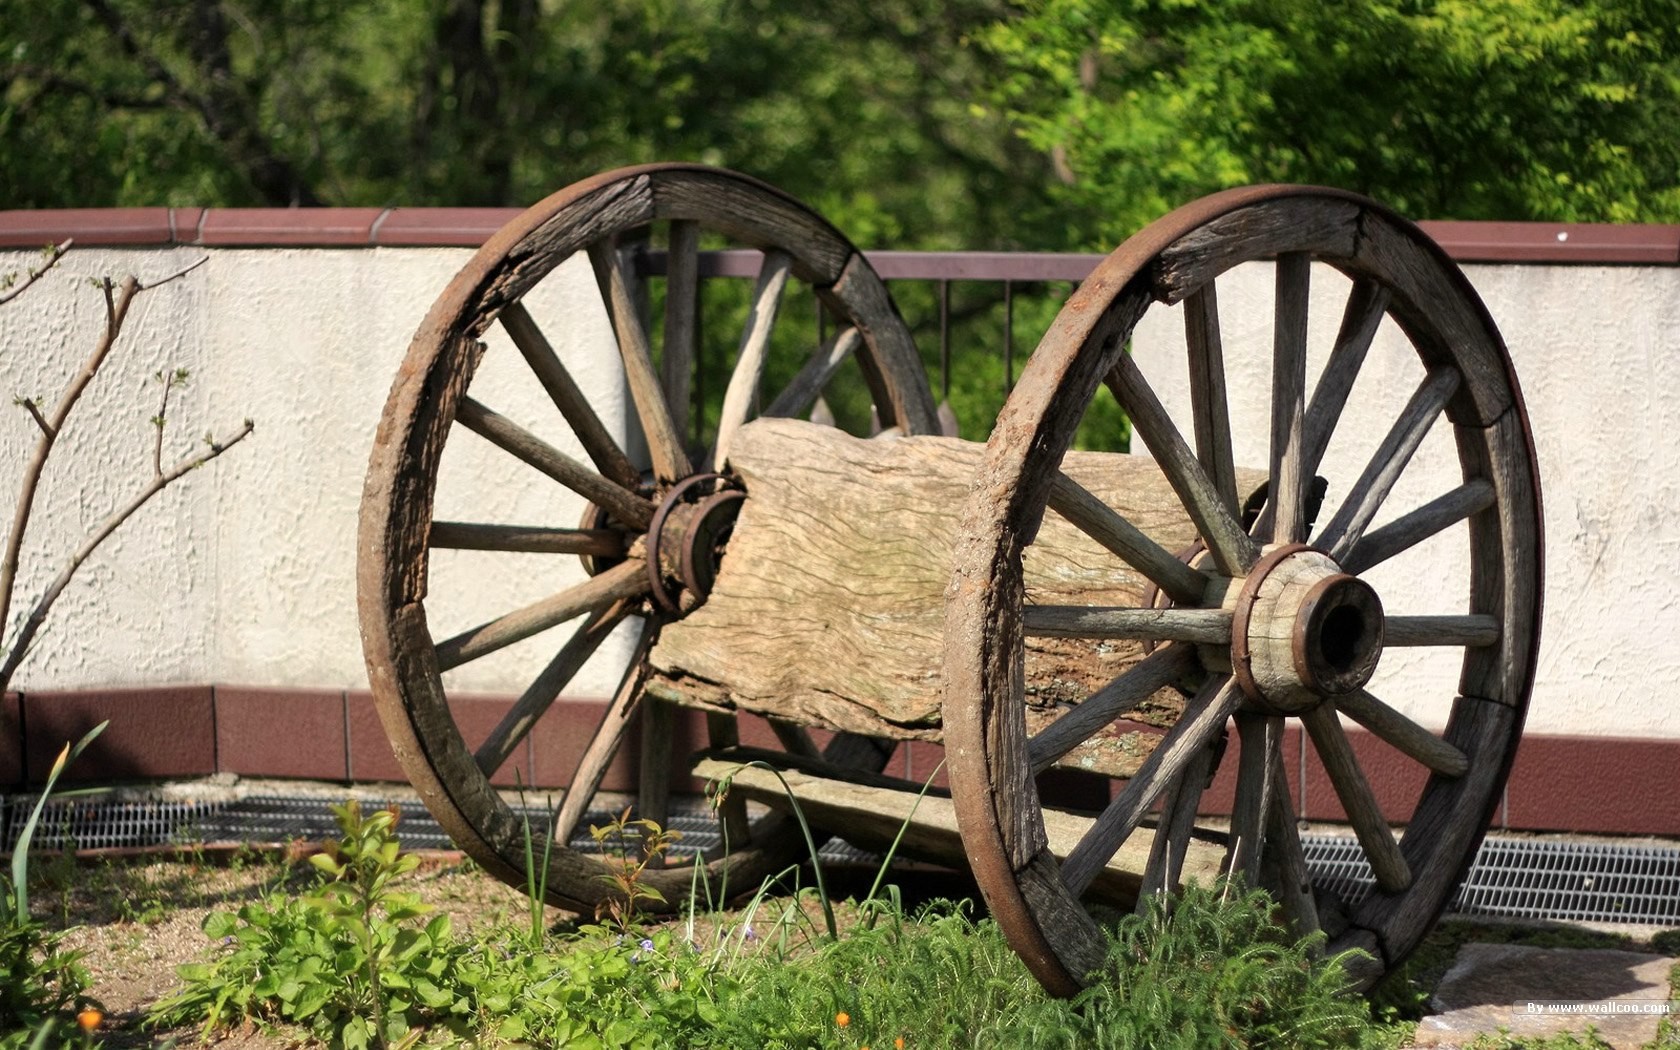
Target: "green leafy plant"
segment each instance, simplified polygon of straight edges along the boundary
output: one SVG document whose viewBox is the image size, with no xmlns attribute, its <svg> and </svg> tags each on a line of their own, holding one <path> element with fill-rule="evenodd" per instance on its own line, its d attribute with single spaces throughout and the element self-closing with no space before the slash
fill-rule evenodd
<svg viewBox="0 0 1680 1050">
<path fill-rule="evenodd" d="M 205 1034 L 240 1019 L 300 1024 L 335 1047 L 356 1050 L 375 1044 L 387 1048 L 412 1045 L 431 1024 L 461 1023 L 473 1014 L 473 1004 L 456 991 L 451 970 L 467 948 L 454 937 L 448 915 L 438 915 L 421 927 L 416 920 L 432 909 L 394 885 L 417 866 L 417 858 L 400 853 L 392 809 L 366 814 L 352 801 L 332 807 L 342 835 L 336 846 L 309 859 L 327 881 L 297 899 L 275 893 L 236 912 L 213 912 L 203 923 L 206 934 L 223 945 L 224 953 L 213 961 L 179 967 L 186 988 L 155 1006 L 148 1018 L 154 1026 L 201 1022 Z"/>
<path fill-rule="evenodd" d="M 82 953 L 62 949 L 63 932 L 50 932 L 31 917 L 28 892 L 29 850 L 48 798 L 63 771 L 109 724 L 102 721 L 73 745 L 67 743 L 57 757 L 12 853 L 9 875 L 0 876 L 0 1032 L 16 1033 L 0 1037 L 0 1047 L 23 1046 L 22 1036 L 92 1002 L 85 994 L 89 979 L 79 962 Z"/>
<path fill-rule="evenodd" d="M 591 825 L 590 832 L 595 842 L 603 848 L 609 870 L 597 877 L 612 887 L 613 893 L 596 904 L 595 915 L 597 922 L 608 922 L 623 935 L 629 935 L 641 922 L 641 904 L 666 902 L 658 889 L 643 882 L 642 877 L 648 867 L 663 858 L 681 837 L 681 832 L 665 829 L 651 819 L 630 819 L 631 808 L 627 807 L 620 815 L 604 825 Z"/>
</svg>

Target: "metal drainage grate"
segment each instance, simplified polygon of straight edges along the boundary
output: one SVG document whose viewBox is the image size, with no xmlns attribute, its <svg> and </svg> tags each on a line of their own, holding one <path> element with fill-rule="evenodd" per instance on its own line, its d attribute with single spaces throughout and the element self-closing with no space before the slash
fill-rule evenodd
<svg viewBox="0 0 1680 1050">
<path fill-rule="evenodd" d="M 1680 848 L 1630 844 L 1585 843 L 1491 837 L 1485 840 L 1448 910 L 1457 914 L 1680 926 Z M 1351 905 L 1365 898 L 1375 883 L 1358 841 L 1340 836 L 1303 836 L 1304 853 L 1316 886 L 1336 893 Z"/>
<path fill-rule="evenodd" d="M 277 844 L 337 839 L 339 831 L 323 797 L 252 796 L 234 800 L 196 801 L 147 800 L 127 801 L 109 799 L 48 801 L 36 830 L 31 848 L 43 850 L 137 848 L 235 842 Z M 364 811 L 396 806 L 400 813 L 397 836 L 409 849 L 450 849 L 454 845 L 425 807 L 415 799 L 361 799 Z M 699 808 L 673 810 L 665 826 L 682 834 L 670 853 L 674 856 L 688 856 L 721 846 L 719 825 L 702 804 Z M 12 851 L 36 802 L 33 798 L 0 799 L 0 849 Z M 582 819 L 570 845 L 581 852 L 598 852 L 613 845 L 597 843 L 589 832 L 590 825 L 606 825 L 616 814 L 593 810 Z M 841 863 L 869 860 L 872 855 L 833 838 L 818 853 L 824 860 Z M 525 815 L 539 828 L 551 813 L 543 806 L 513 807 L 514 816 Z"/>
</svg>

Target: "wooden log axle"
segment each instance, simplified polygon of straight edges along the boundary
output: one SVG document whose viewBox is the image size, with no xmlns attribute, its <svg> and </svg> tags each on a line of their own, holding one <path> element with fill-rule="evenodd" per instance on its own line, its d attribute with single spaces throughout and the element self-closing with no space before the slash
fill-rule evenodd
<svg viewBox="0 0 1680 1050">
<path fill-rule="evenodd" d="M 834 429 L 786 419 L 762 419 L 742 427 L 731 442 L 729 464 L 748 492 L 706 604 L 663 628 L 650 656 L 648 691 L 672 702 L 710 710 L 754 712 L 810 725 L 901 739 L 939 740 L 944 603 L 961 506 L 983 450 L 983 445 L 938 436 L 861 440 Z M 1052 511 L 1023 559 L 1028 604 L 1141 606 L 1148 581 L 1111 551 Z M 1168 550 L 1181 550 L 1194 539 L 1194 529 L 1160 470 L 1147 457 L 1074 451 L 1063 461 L 1063 472 Z M 1026 665 L 1030 732 L 1042 726 L 1134 665 L 1144 655 L 1137 641 L 1045 637 L 1029 639 Z M 1149 727 L 1169 725 L 1183 705 L 1177 690 L 1164 689 L 1124 721 L 1064 758 L 1063 765 L 1127 776 L 1151 751 L 1158 736 Z M 1252 472 L 1244 472 L 1243 485 L 1259 484 Z"/>
</svg>

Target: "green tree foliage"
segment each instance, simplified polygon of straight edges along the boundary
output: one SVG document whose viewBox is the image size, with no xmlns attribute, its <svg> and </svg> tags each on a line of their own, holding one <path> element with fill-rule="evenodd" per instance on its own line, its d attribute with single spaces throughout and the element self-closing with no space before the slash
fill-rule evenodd
<svg viewBox="0 0 1680 1050">
<path fill-rule="evenodd" d="M 1037 160 L 1002 124 L 972 107 L 985 59 L 964 46 L 969 32 L 1003 16 L 1000 0 L 843 0 L 817 8 L 781 0 L 608 0 L 598 3 L 472 0 L 40 0 L 0 15 L 0 172 L 12 207 L 143 205 L 524 205 L 594 171 L 649 160 L 694 160 L 740 168 L 786 188 L 836 217 L 861 244 L 984 248 L 1028 207 Z"/>
<path fill-rule="evenodd" d="M 1665 0 L 1028 0 L 1020 14 L 980 32 L 978 42 L 1005 70 L 991 85 L 990 100 L 1056 168 L 1054 195 L 1065 207 L 1058 243 L 1104 248 L 1170 208 L 1214 189 L 1251 182 L 1309 182 L 1361 190 L 1421 218 L 1592 221 L 1674 221 L 1680 211 L 1680 4 Z"/>
</svg>

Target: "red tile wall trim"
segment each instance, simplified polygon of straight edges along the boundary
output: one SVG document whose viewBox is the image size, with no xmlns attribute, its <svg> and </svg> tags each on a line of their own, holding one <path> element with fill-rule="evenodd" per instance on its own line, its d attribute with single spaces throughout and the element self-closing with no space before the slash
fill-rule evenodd
<svg viewBox="0 0 1680 1050">
<path fill-rule="evenodd" d="M 35 248 L 73 238 L 82 246 L 182 245 L 236 247 L 301 246 L 334 247 L 412 246 L 476 247 L 521 211 L 516 208 L 401 207 L 278 209 L 214 208 L 133 208 L 0 211 L 0 248 Z M 1631 225 L 1574 223 L 1426 221 L 1419 225 L 1459 262 L 1680 265 L 1680 224 Z M 1011 253 L 939 253 L 967 259 L 952 274 L 954 280 L 1010 264 Z M 1085 272 L 1098 256 L 1069 257 Z"/>
<path fill-rule="evenodd" d="M 86 783 L 199 777 L 215 773 L 334 781 L 403 779 L 367 692 L 221 685 L 9 693 L 0 697 L 0 793 L 39 784 L 60 748 L 104 718 L 112 725 L 65 777 Z M 1527 830 L 1680 837 L 1680 740 L 1528 734 L 1522 741 L 1493 827 Z M 561 701 L 497 778 L 544 788 L 561 787 L 605 708 L 602 700 L 566 698 Z M 1424 780 L 1418 766 L 1356 727 L 1347 733 L 1385 813 L 1398 823 L 1410 812 Z M 1297 815 L 1314 824 L 1339 822 L 1345 816 L 1309 741 L 1292 726 L 1284 740 L 1286 769 Z M 939 769 L 936 786 L 945 786 L 941 747 L 917 742 L 900 747 L 888 771 L 922 781 Z M 502 716 L 512 698 L 484 696 L 464 700 L 468 736 L 481 737 Z M 1204 796 L 1204 812 L 1229 813 L 1238 748 L 1233 738 L 1218 775 Z M 633 789 L 640 757 L 634 733 L 608 775 L 607 788 Z M 1066 804 L 1101 806 L 1107 785 L 1072 778 L 1059 786 Z M 704 720 L 697 711 L 678 721 L 678 751 L 705 746 Z M 748 719 L 741 732 L 745 743 L 774 747 L 774 736 L 758 719 Z"/>
</svg>

